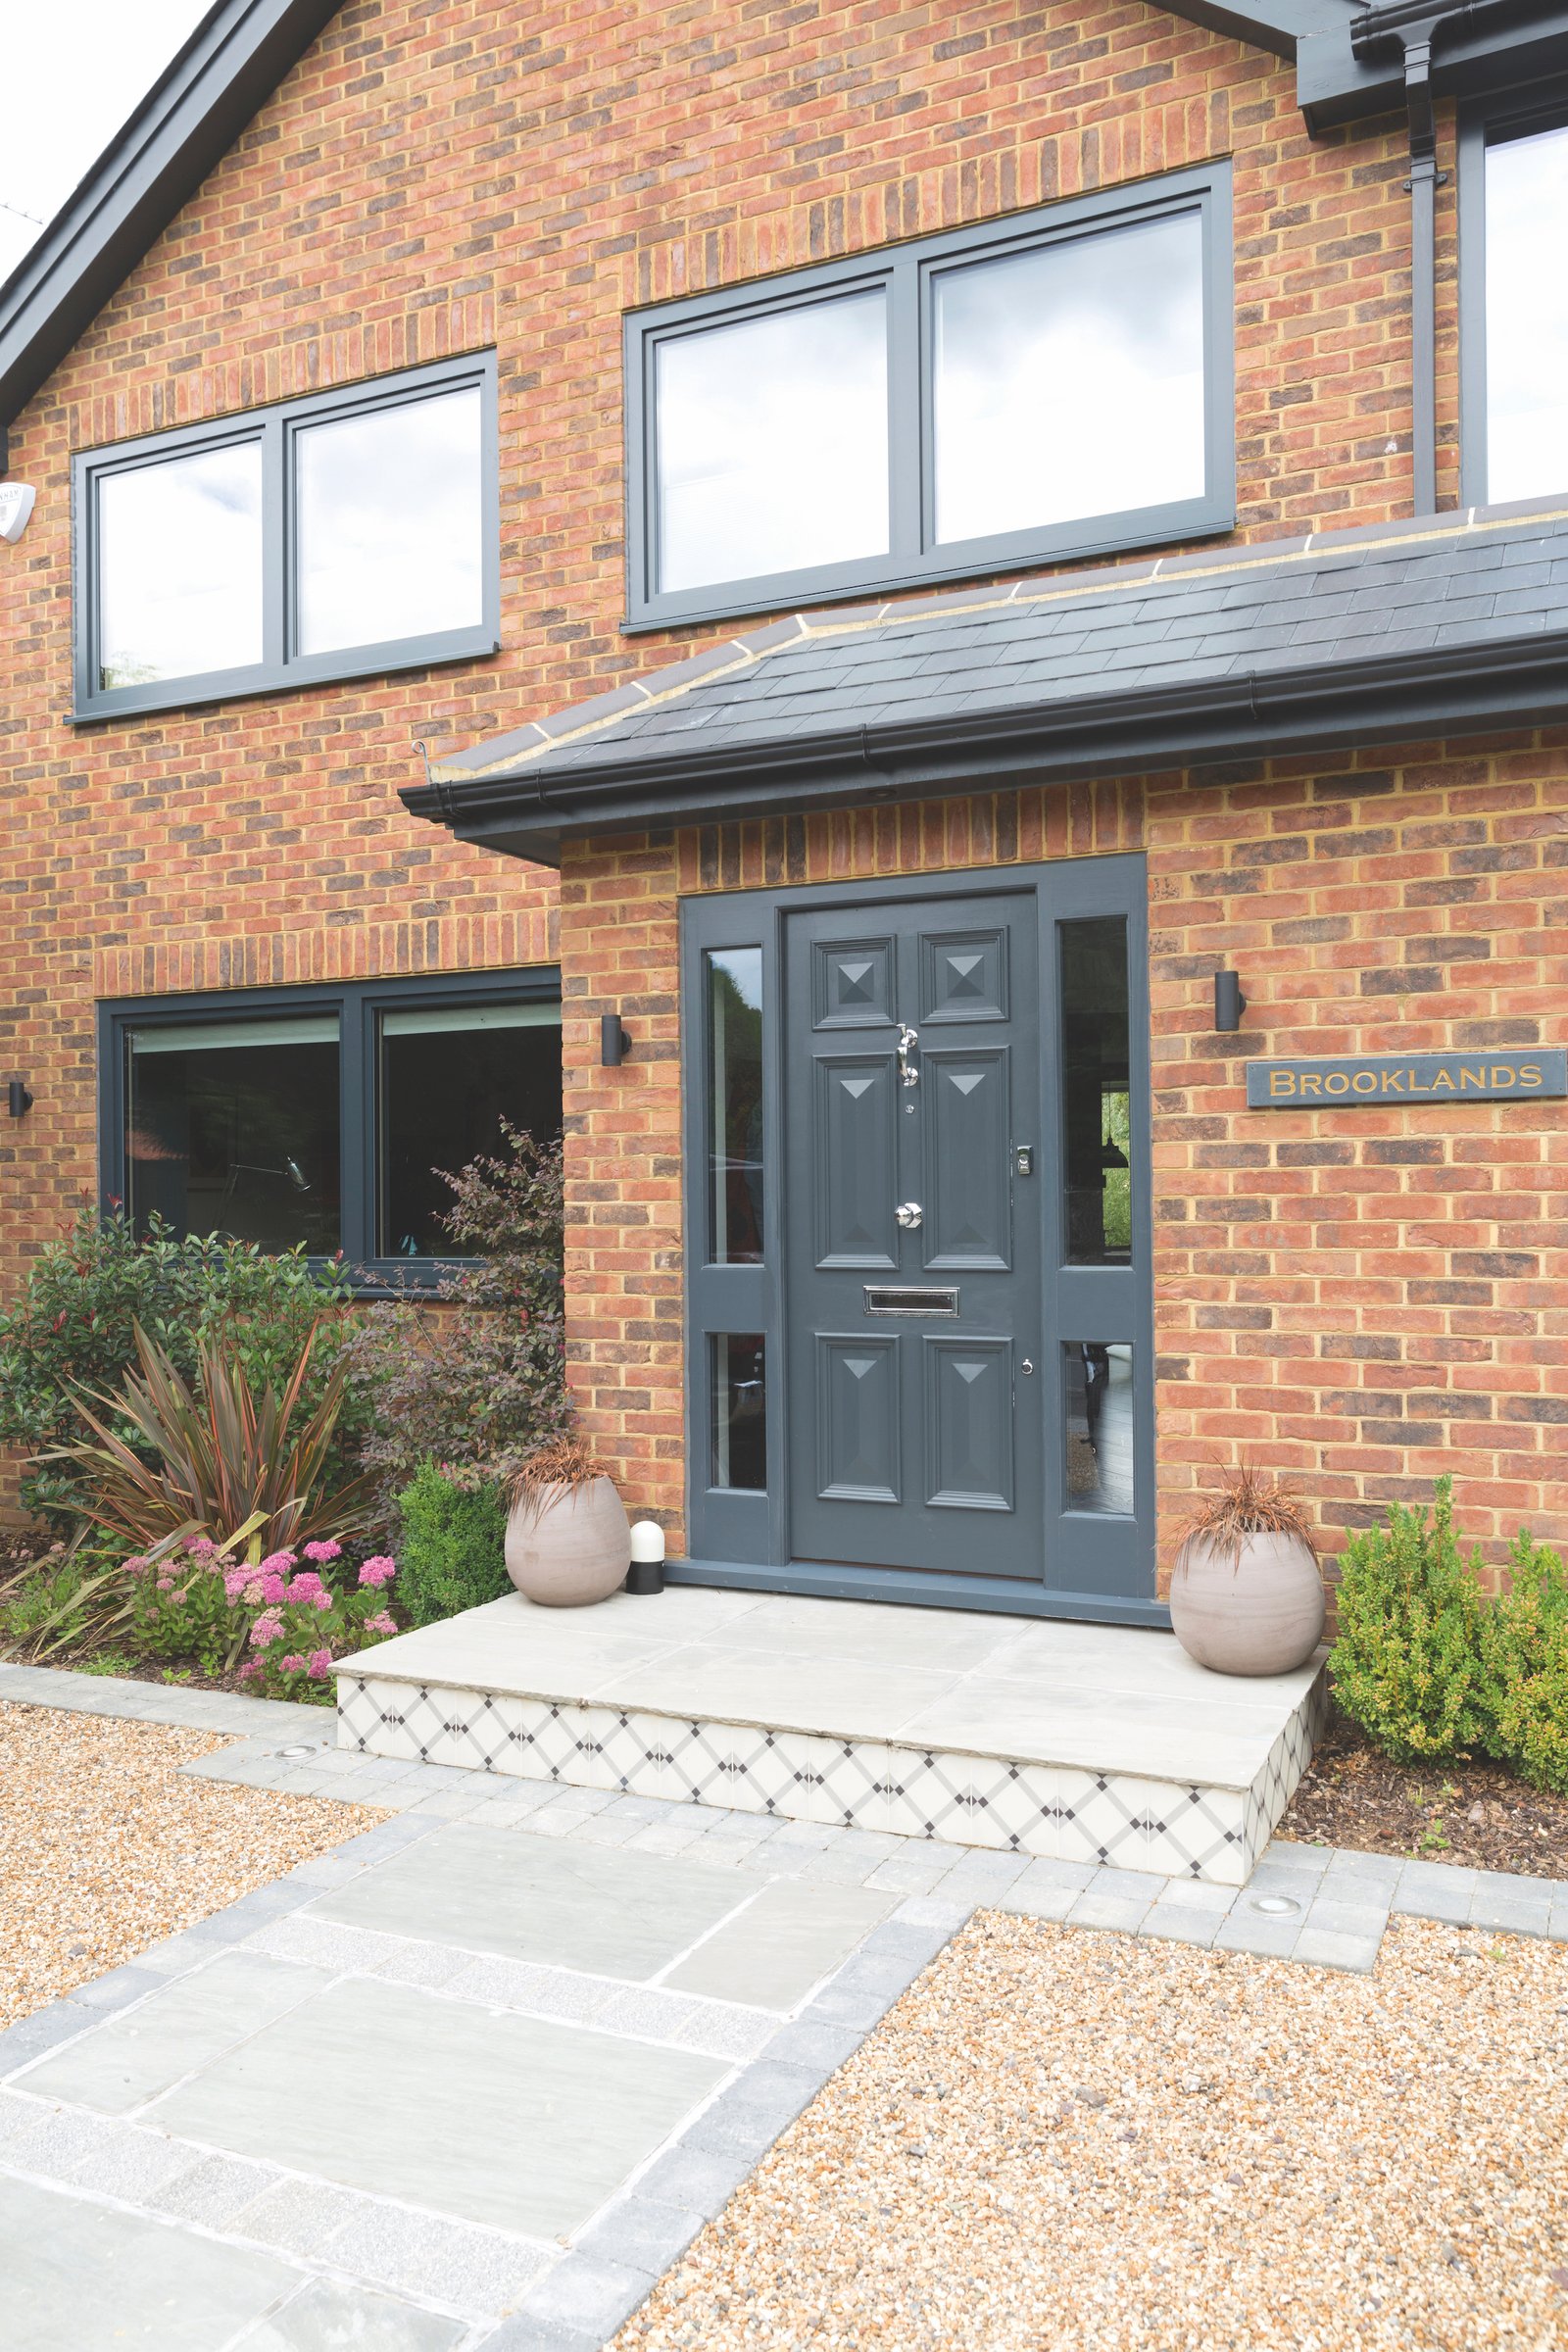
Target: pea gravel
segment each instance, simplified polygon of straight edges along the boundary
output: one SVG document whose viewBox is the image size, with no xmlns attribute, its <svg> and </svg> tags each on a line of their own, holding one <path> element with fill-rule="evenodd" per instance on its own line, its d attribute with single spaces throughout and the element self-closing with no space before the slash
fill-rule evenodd
<svg viewBox="0 0 1568 2352">
<path fill-rule="evenodd" d="M 217 1734 L 0 1702 L 0 2030 L 384 1817 L 365 1808 L 179 1777 L 178 1766 L 229 1742 Z"/>
<path fill-rule="evenodd" d="M 899 2352 L 1174 2352 L 1510 2347 L 1537 2352 L 1568 2342 L 1568 1950 L 1548 1943 L 1396 1919 L 1369 1978 L 981 1913 L 908 1991 L 614 2339 L 615 2352 L 871 2346 Z"/>
</svg>

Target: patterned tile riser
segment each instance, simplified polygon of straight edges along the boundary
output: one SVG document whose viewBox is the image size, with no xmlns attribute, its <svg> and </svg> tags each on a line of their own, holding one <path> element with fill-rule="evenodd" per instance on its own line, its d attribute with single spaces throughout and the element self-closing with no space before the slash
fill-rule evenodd
<svg viewBox="0 0 1568 2352">
<path fill-rule="evenodd" d="M 339 1684 L 339 1744 L 364 1753 L 928 1839 L 1241 1886 L 1249 1875 L 1308 1760 L 1321 1712 L 1321 1680 L 1292 1716 L 1252 1788 L 1245 1792 L 1143 1778 L 682 1719 L 584 1703 L 343 1677 Z"/>
</svg>

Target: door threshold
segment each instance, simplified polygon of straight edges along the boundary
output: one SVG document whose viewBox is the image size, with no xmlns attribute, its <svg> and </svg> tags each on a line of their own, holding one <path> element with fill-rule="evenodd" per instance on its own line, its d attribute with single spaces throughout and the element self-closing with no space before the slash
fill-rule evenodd
<svg viewBox="0 0 1568 2352">
<path fill-rule="evenodd" d="M 801 1561 L 767 1564 L 688 1558 L 668 1561 L 664 1570 L 667 1583 L 1005 1614 L 1046 1619 L 1062 1619 L 1170 1630 L 1170 1608 L 1158 1599 L 1055 1590 L 1025 1580 L 907 1569 Z"/>
</svg>

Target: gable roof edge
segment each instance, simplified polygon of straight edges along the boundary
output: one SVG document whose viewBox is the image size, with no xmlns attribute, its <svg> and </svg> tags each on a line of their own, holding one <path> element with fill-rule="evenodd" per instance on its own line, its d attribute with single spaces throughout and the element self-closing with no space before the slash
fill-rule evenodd
<svg viewBox="0 0 1568 2352">
<path fill-rule="evenodd" d="M 340 0 L 219 0 L 0 289 L 0 436 L 107 304 L 169 222 L 231 147 L 258 110 L 335 14 Z"/>
</svg>

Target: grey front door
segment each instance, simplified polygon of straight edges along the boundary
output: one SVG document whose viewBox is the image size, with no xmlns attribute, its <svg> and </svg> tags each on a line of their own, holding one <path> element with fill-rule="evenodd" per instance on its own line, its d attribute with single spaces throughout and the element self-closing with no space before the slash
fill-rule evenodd
<svg viewBox="0 0 1568 2352">
<path fill-rule="evenodd" d="M 1039 916 L 1033 892 L 938 896 L 786 915 L 783 940 L 783 1084 L 792 1550 L 798 1559 L 1041 1580 L 1044 1572 L 1042 1160 Z"/>
</svg>

